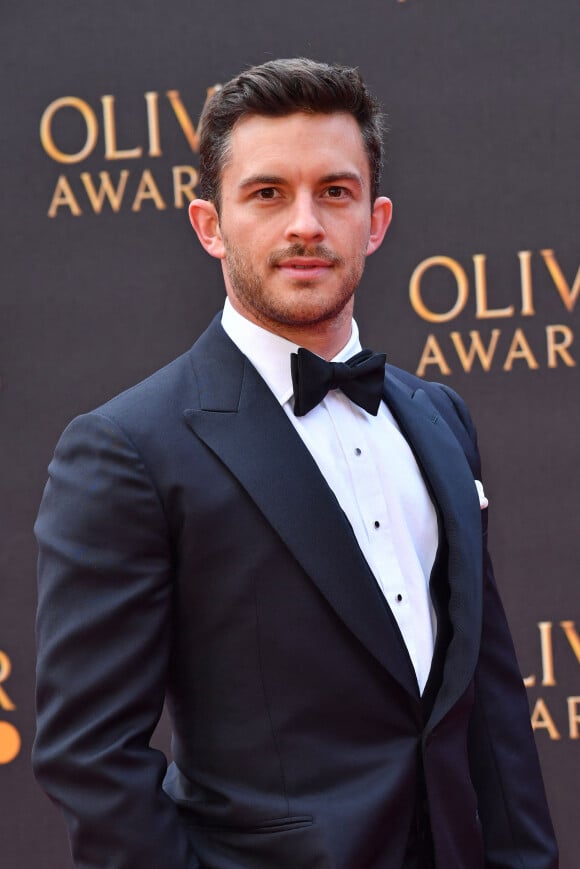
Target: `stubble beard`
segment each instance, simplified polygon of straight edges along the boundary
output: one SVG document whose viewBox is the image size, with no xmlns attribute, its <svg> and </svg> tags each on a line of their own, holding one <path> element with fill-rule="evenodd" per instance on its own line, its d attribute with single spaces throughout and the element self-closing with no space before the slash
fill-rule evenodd
<svg viewBox="0 0 580 869">
<path fill-rule="evenodd" d="M 248 257 L 235 247 L 226 243 L 225 263 L 231 288 L 236 297 L 246 310 L 252 312 L 256 319 L 268 326 L 278 324 L 290 327 L 302 327 L 315 326 L 339 318 L 351 300 L 363 274 L 366 256 L 364 251 L 347 267 L 340 285 L 330 294 L 322 295 L 315 281 L 301 281 L 294 296 L 287 300 L 280 294 L 268 293 L 266 281 L 253 267 Z M 345 266 L 345 259 L 320 244 L 311 248 L 297 244 L 269 256 L 266 266 L 273 276 L 278 263 L 286 259 L 302 256 L 321 258 L 332 263 L 334 269 Z"/>
</svg>

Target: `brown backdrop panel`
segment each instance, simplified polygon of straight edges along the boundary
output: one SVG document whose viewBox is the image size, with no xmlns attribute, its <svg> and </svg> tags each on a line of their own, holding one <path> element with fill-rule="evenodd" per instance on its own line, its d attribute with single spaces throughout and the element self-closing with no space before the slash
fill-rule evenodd
<svg viewBox="0 0 580 869">
<path fill-rule="evenodd" d="M 415 0 L 324 0 L 275 5 L 267 0 L 219 2 L 84 4 L 63 0 L 44 5 L 7 0 L 2 15 L 2 236 L 5 240 L 0 305 L 1 446 L 0 765 L 2 862 L 13 869 L 58 869 L 69 864 L 62 820 L 33 782 L 28 760 L 33 732 L 33 617 L 35 602 L 33 522 L 55 440 L 69 419 L 140 379 L 187 348 L 222 303 L 223 291 L 216 264 L 203 254 L 190 232 L 184 207 L 194 187 L 197 162 L 195 126 L 208 89 L 252 62 L 299 54 L 360 66 L 389 113 L 391 131 L 384 189 L 395 201 L 395 220 L 383 249 L 370 260 L 356 310 L 366 344 L 387 350 L 391 361 L 457 388 L 469 402 L 480 431 L 490 506 L 492 550 L 527 684 L 545 775 L 566 869 L 578 866 L 580 835 L 572 810 L 578 774 L 580 626 L 575 588 L 580 552 L 575 499 L 580 487 L 576 432 L 580 429 L 578 319 L 577 169 L 580 6 L 573 0 L 548 5 L 544 0 L 474 3 Z"/>
</svg>

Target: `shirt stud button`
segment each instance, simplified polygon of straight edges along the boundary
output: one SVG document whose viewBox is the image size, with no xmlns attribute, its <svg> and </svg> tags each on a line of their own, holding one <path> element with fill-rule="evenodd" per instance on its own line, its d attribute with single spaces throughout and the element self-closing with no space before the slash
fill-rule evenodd
<svg viewBox="0 0 580 869">
<path fill-rule="evenodd" d="M 354 450 L 354 452 L 356 456 L 360 456 L 362 452 L 363 451 L 359 448 L 357 446 Z"/>
<path fill-rule="evenodd" d="M 375 520 L 374 522 L 374 526 L 377 530 L 380 526 L 380 522 L 377 520 Z"/>
</svg>

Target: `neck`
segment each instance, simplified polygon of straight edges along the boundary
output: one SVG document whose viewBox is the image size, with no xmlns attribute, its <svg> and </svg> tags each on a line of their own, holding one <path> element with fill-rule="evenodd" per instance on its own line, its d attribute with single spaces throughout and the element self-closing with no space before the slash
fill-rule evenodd
<svg viewBox="0 0 580 869">
<path fill-rule="evenodd" d="M 294 327 L 283 325 L 278 328 L 269 330 L 294 343 L 309 350 L 324 359 L 329 360 L 336 356 L 345 346 L 351 337 L 351 317 L 349 316 L 343 328 L 324 328 L 324 324 L 315 328 Z M 265 328 L 269 328 L 266 324 Z"/>
<path fill-rule="evenodd" d="M 326 321 L 312 324 L 305 324 L 295 323 L 291 324 L 281 323 L 260 317 L 240 306 L 235 298 L 230 295 L 230 301 L 233 307 L 244 317 L 262 328 L 312 352 L 329 361 L 342 350 L 351 338 L 353 305 L 347 305 L 338 315 Z"/>
</svg>

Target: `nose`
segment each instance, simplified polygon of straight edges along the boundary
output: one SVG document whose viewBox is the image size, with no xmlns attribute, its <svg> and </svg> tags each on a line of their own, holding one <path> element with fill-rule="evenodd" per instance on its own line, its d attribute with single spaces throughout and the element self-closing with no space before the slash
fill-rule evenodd
<svg viewBox="0 0 580 869">
<path fill-rule="evenodd" d="M 292 205 L 285 235 L 287 240 L 292 241 L 300 240 L 310 242 L 320 242 L 325 236 L 325 232 L 316 203 L 311 194 L 305 193 L 297 195 Z"/>
</svg>

